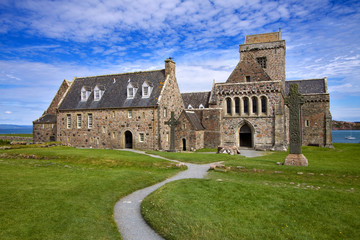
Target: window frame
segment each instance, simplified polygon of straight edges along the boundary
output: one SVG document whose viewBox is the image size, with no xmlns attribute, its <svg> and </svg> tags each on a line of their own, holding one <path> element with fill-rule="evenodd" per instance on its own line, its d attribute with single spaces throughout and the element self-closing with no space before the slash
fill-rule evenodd
<svg viewBox="0 0 360 240">
<path fill-rule="evenodd" d="M 82 124 L 82 115 L 81 114 L 77 114 L 77 128 L 80 129 L 81 129 L 82 125 L 81 122 Z"/>
<path fill-rule="evenodd" d="M 92 113 L 88 113 L 88 129 L 92 129 L 93 127 L 93 114 Z"/>
<path fill-rule="evenodd" d="M 71 114 L 67 114 L 67 120 L 66 125 L 67 123 L 67 129 L 71 129 Z"/>
</svg>

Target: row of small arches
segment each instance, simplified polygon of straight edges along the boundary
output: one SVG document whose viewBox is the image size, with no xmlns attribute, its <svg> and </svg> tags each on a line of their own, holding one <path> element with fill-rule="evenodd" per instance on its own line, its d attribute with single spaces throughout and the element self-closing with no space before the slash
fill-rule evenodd
<svg viewBox="0 0 360 240">
<path fill-rule="evenodd" d="M 263 115 L 268 115 L 268 101 L 266 96 L 260 96 L 262 97 L 254 96 L 250 97 L 244 96 L 246 97 L 237 97 L 231 98 L 229 97 L 225 98 L 225 105 L 224 107 L 225 111 L 225 115 L 229 116 L 242 115 L 254 115 L 258 116 Z"/>
</svg>

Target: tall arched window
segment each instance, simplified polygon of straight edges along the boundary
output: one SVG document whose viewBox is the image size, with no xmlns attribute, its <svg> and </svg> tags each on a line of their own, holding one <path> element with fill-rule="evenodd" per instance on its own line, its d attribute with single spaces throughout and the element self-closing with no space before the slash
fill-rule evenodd
<svg viewBox="0 0 360 240">
<path fill-rule="evenodd" d="M 235 99 L 235 112 L 236 114 L 240 114 L 240 100 L 237 96 Z"/>
<path fill-rule="evenodd" d="M 258 106 L 257 103 L 257 97 L 253 96 L 255 97 L 252 97 L 252 113 L 257 113 Z"/>
<path fill-rule="evenodd" d="M 261 99 L 261 112 L 265 114 L 267 113 L 267 100 L 265 96 L 262 96 Z"/>
<path fill-rule="evenodd" d="M 227 114 L 231 114 L 231 100 L 232 99 L 228 98 L 226 100 L 226 112 Z"/>
<path fill-rule="evenodd" d="M 245 114 L 249 114 L 249 99 L 246 97 L 244 97 L 243 100 L 243 104 L 244 112 Z"/>
</svg>

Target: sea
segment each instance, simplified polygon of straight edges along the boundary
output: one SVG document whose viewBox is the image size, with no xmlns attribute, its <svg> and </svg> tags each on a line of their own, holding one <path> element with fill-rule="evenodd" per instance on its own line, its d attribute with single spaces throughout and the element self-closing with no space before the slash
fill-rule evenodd
<svg viewBox="0 0 360 240">
<path fill-rule="evenodd" d="M 333 143 L 360 143 L 360 130 L 333 130 L 332 133 L 332 137 Z M 5 129 L 0 128 L 0 134 L 20 134 L 18 133 L 24 134 L 22 133 L 31 134 L 32 132 L 32 126 L 20 126 L 22 127 L 17 127 Z M 346 139 L 346 137 L 349 136 L 355 137 L 355 139 Z"/>
<path fill-rule="evenodd" d="M 333 143 L 360 143 L 360 130 L 333 130 L 332 133 L 332 139 Z M 345 138 L 349 136 L 355 137 L 355 139 L 347 139 Z"/>
</svg>

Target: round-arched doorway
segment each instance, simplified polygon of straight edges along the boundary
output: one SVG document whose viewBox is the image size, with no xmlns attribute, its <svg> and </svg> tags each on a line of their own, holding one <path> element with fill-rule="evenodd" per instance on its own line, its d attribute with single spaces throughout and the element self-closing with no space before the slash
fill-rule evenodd
<svg viewBox="0 0 360 240">
<path fill-rule="evenodd" d="M 130 131 L 126 131 L 125 134 L 125 148 L 133 148 L 133 137 L 131 132 Z"/>
<path fill-rule="evenodd" d="M 245 147 L 252 148 L 253 146 L 253 136 L 250 126 L 247 124 L 245 124 L 240 128 L 239 133 L 239 146 L 241 147 Z"/>
</svg>

